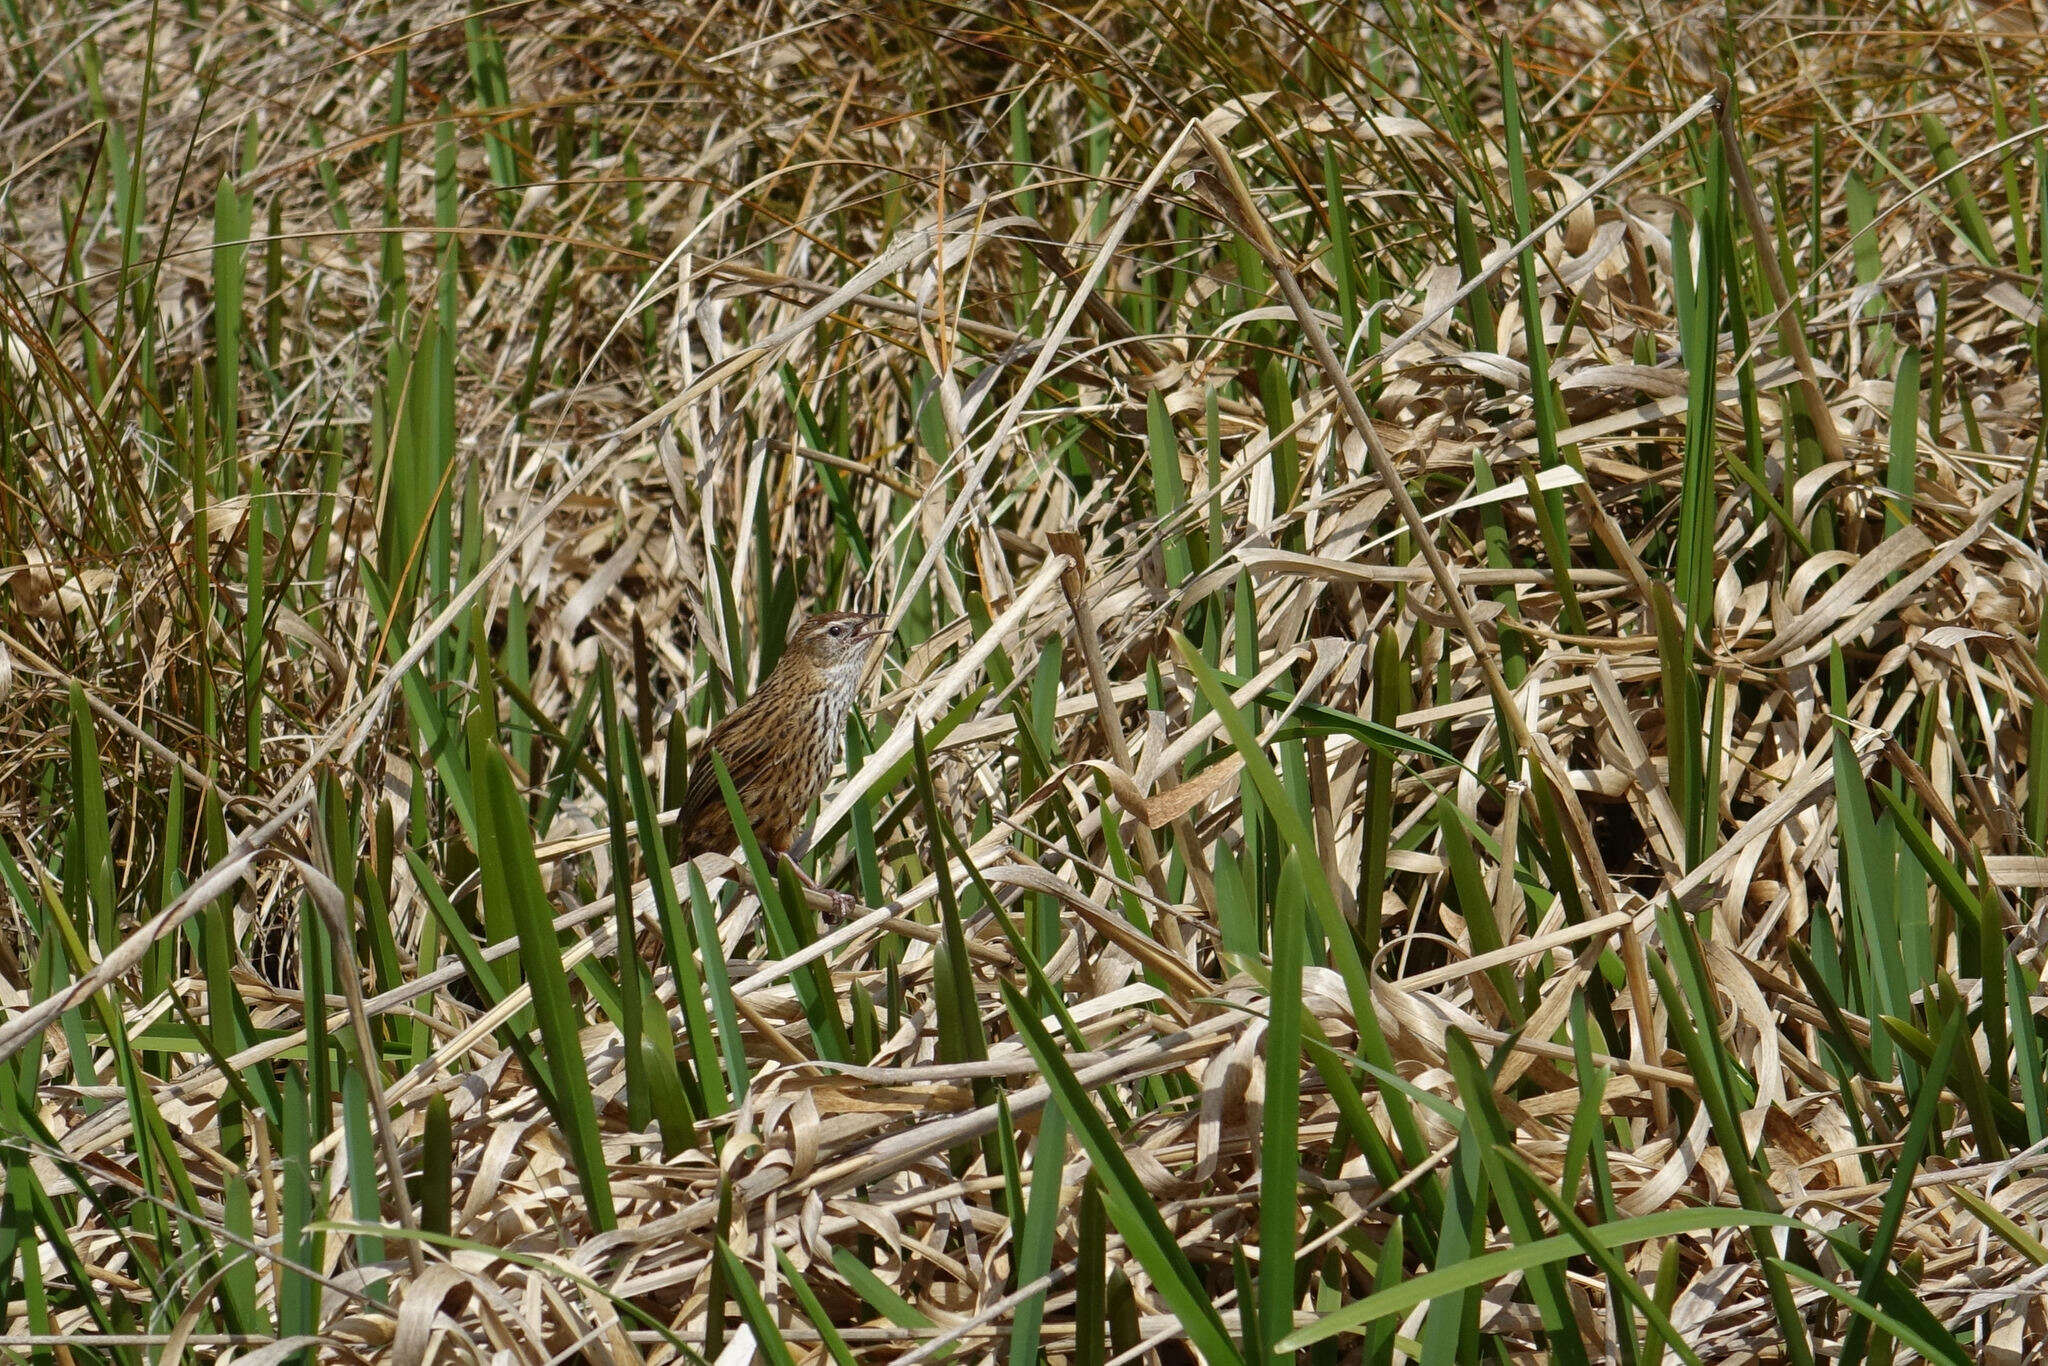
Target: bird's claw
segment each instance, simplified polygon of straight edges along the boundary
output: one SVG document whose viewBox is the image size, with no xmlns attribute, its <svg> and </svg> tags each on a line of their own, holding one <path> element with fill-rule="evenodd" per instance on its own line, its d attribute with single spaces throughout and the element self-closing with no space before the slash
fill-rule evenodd
<svg viewBox="0 0 2048 1366">
<path fill-rule="evenodd" d="M 784 850 L 779 857 L 787 860 L 791 869 L 806 887 L 827 897 L 830 904 L 825 913 L 831 918 L 842 921 L 850 919 L 859 907 L 859 901 L 853 894 L 823 886 L 803 868 L 792 851 Z"/>
</svg>

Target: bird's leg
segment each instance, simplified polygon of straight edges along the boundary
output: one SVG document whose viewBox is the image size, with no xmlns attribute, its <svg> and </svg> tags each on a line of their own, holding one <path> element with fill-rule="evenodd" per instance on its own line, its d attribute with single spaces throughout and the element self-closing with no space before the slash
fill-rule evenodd
<svg viewBox="0 0 2048 1366">
<path fill-rule="evenodd" d="M 802 868 L 791 851 L 786 850 L 780 855 L 789 865 L 800 881 L 812 890 L 819 892 L 833 901 L 833 914 L 842 918 L 849 917 L 859 904 L 852 894 L 824 887 Z"/>
</svg>

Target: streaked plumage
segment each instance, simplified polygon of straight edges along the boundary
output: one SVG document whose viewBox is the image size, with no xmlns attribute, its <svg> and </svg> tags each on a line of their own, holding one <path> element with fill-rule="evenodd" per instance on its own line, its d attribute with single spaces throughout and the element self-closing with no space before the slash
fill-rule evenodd
<svg viewBox="0 0 2048 1366">
<path fill-rule="evenodd" d="M 809 806 L 819 797 L 839 756 L 846 722 L 858 696 L 863 668 L 872 642 L 881 634 L 882 616 L 856 613 L 829 613 L 809 617 L 794 628 L 776 665 L 754 695 L 714 727 L 695 756 L 677 818 L 684 858 L 707 852 L 731 852 L 739 843 L 710 760 L 714 751 L 722 757 L 757 841 L 770 859 L 790 849 Z"/>
</svg>

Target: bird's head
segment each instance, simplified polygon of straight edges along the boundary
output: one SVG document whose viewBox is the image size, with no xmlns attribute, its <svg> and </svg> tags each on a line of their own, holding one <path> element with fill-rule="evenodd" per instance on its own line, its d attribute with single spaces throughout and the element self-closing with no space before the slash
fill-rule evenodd
<svg viewBox="0 0 2048 1366">
<path fill-rule="evenodd" d="M 838 612 L 813 615 L 800 622 L 789 635 L 785 648 L 785 656 L 828 675 L 847 675 L 856 678 L 865 662 L 871 643 L 884 633 L 884 615 Z"/>
</svg>

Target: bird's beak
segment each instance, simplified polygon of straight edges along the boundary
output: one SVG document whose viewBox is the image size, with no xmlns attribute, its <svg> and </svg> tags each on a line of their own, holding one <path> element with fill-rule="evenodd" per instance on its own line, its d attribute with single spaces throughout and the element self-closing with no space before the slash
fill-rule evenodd
<svg viewBox="0 0 2048 1366">
<path fill-rule="evenodd" d="M 859 639 L 870 640 L 878 638 L 886 634 L 886 614 L 867 614 Z"/>
</svg>

